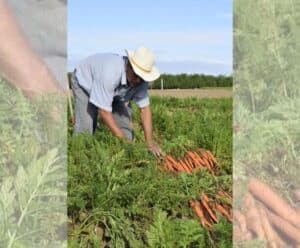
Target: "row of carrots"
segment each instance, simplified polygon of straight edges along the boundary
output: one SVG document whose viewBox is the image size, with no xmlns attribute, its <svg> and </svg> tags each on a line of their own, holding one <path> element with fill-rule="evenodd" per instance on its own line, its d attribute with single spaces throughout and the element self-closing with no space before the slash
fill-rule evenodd
<svg viewBox="0 0 300 248">
<path fill-rule="evenodd" d="M 268 246 L 273 248 L 280 247 L 300 247 L 300 211 L 288 203 L 276 192 L 268 185 L 255 178 L 251 178 L 248 183 L 248 191 L 243 199 L 241 209 L 237 209 L 233 211 L 234 222 L 233 231 L 233 235 L 234 241 L 245 241 L 255 239 L 265 240 L 268 244 Z M 294 199 L 300 201 L 299 190 L 294 193 Z"/>
<path fill-rule="evenodd" d="M 231 224 L 232 222 L 232 214 L 231 210 L 232 208 L 231 204 L 219 203 L 216 202 L 211 199 L 204 193 L 202 193 L 201 198 L 199 201 L 195 200 L 192 200 L 188 203 L 190 203 L 190 207 L 192 208 L 199 218 L 203 227 L 209 229 L 213 226 L 211 225 L 218 223 L 219 221 L 217 214 L 216 215 L 217 212 L 227 219 Z M 227 192 L 223 191 L 219 191 L 217 195 L 222 198 L 227 198 L 227 200 L 231 202 L 232 198 Z"/>
<path fill-rule="evenodd" d="M 166 156 L 165 162 L 164 163 L 164 167 L 168 170 L 174 172 L 184 172 L 190 174 L 192 174 L 194 170 L 203 168 L 207 168 L 214 176 L 217 173 L 216 170 L 217 161 L 210 151 L 202 149 L 197 150 L 199 151 L 188 151 L 186 154 L 185 158 L 178 160 L 178 161 L 171 156 L 170 155 Z"/>
<path fill-rule="evenodd" d="M 186 173 L 191 174 L 197 170 L 206 168 L 212 175 L 217 175 L 218 173 L 217 163 L 216 159 L 210 151 L 204 149 L 200 149 L 196 151 L 188 151 L 183 159 L 177 160 L 168 154 L 165 159 L 164 166 L 167 170 L 172 172 L 179 173 L 183 172 Z M 212 225 L 219 222 L 217 212 L 226 218 L 230 222 L 232 222 L 232 214 L 231 210 L 232 208 L 231 204 L 218 203 L 217 201 L 211 199 L 203 192 L 200 200 L 190 200 L 189 204 L 199 218 L 201 223 L 204 228 L 210 229 Z M 227 192 L 223 191 L 219 191 L 217 195 L 220 198 L 226 199 L 226 202 L 232 202 L 232 198 Z"/>
</svg>

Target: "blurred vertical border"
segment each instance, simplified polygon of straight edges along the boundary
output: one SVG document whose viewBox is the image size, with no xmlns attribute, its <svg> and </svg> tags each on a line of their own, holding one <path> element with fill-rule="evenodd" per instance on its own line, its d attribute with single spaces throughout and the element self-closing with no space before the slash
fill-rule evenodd
<svg viewBox="0 0 300 248">
<path fill-rule="evenodd" d="M 66 99 L 63 95 L 53 94 L 44 94 L 33 99 L 27 99 L 20 90 L 13 87 L 0 76 L 0 247 L 67 247 L 67 162 L 66 158 L 67 146 L 67 132 L 66 123 L 67 109 Z M 13 13 L 19 26 L 34 50 L 49 68 L 58 81 L 63 85 L 67 81 L 66 76 L 66 32 L 67 18 L 66 1 L 54 0 L 49 1 L 29 0 L 20 1 L 12 0 L 6 0 L 7 4 Z M 1 40 L 6 38 L 1 35 Z"/>
<path fill-rule="evenodd" d="M 234 0 L 234 72 L 233 95 L 234 131 L 233 138 L 234 218 L 234 231 L 233 238 L 235 247 L 296 247 L 300 242 L 288 233 L 283 226 L 288 225 L 295 233 L 300 233 L 299 196 L 296 191 L 300 189 L 300 78 L 300 1 L 296 0 L 281 1 L 277 0 Z M 285 210 L 289 211 L 296 216 L 296 222 L 285 216 Z"/>
</svg>

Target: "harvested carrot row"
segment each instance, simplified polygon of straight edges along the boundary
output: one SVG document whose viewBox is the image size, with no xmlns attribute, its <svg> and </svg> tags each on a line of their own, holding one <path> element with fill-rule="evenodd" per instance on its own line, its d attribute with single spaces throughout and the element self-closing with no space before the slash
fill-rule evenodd
<svg viewBox="0 0 300 248">
<path fill-rule="evenodd" d="M 181 159 L 178 163 L 181 165 L 185 172 L 186 172 L 190 174 L 191 174 L 191 171 Z"/>
<path fill-rule="evenodd" d="M 186 157 L 185 162 L 189 167 L 191 170 L 194 170 L 194 168 L 192 164 L 189 159 L 187 159 Z"/>
<path fill-rule="evenodd" d="M 238 210 L 234 210 L 233 213 L 234 219 L 236 219 L 242 232 L 242 233 L 246 233 L 247 231 L 247 224 L 245 216 Z"/>
<path fill-rule="evenodd" d="M 265 211 L 262 207 L 258 207 L 258 210 L 262 225 L 263 229 L 265 233 L 266 238 L 268 241 L 270 245 L 270 247 L 277 247 L 277 243 L 279 246 L 280 247 L 285 247 L 285 245 L 281 238 L 280 238 L 271 225 L 268 219 Z"/>
<path fill-rule="evenodd" d="M 277 214 L 281 217 L 288 221 L 300 229 L 300 217 L 296 211 L 287 203 L 276 193 L 267 185 L 256 179 L 252 178 L 249 182 L 248 187 L 249 192 L 250 192 L 259 200 L 264 203 L 267 207 L 271 209 Z"/>
<path fill-rule="evenodd" d="M 199 154 L 195 152 L 191 152 L 193 157 L 199 161 L 202 166 L 205 166 L 205 160 L 204 162 L 203 157 L 199 156 Z"/>
<path fill-rule="evenodd" d="M 295 242 L 299 244 L 300 242 L 300 230 L 294 226 L 289 222 L 281 217 L 267 210 L 266 211 L 267 215 L 269 220 L 276 228 L 282 232 L 291 239 L 295 241 Z"/>
<path fill-rule="evenodd" d="M 218 163 L 217 162 L 215 158 L 212 153 L 208 150 L 206 150 L 206 151 L 210 157 L 210 158 L 213 162 L 214 165 Z"/>
<path fill-rule="evenodd" d="M 193 161 L 196 166 L 196 167 L 201 166 L 201 162 L 195 157 L 193 153 L 189 151 L 189 152 L 186 153 L 189 154 L 190 157 Z"/>
<path fill-rule="evenodd" d="M 232 196 L 228 193 L 225 191 L 218 191 L 218 193 L 217 194 L 222 197 L 227 198 L 232 201 Z"/>
<path fill-rule="evenodd" d="M 210 227 L 208 228 L 212 227 L 212 224 L 208 222 L 205 218 L 204 214 L 201 208 L 201 206 L 197 201 L 193 200 L 194 201 L 190 201 L 190 205 L 191 207 L 195 212 L 199 218 L 203 227 Z"/>
<path fill-rule="evenodd" d="M 218 223 L 218 219 L 217 218 L 213 212 L 213 211 L 209 206 L 209 199 L 206 197 L 202 197 L 201 202 L 204 208 L 205 208 L 209 215 L 215 223 Z"/>
<path fill-rule="evenodd" d="M 219 204 L 216 204 L 215 207 L 229 222 L 232 222 L 232 219 L 229 213 L 225 210 L 223 206 Z"/>
<path fill-rule="evenodd" d="M 203 160 L 204 158 L 212 169 L 213 166 L 213 162 L 211 162 L 211 160 L 207 152 L 206 151 L 202 153 L 203 157 Z"/>
<path fill-rule="evenodd" d="M 193 167 L 186 158 L 185 160 L 184 158 L 184 161 L 187 166 L 190 170 L 192 172 L 193 171 Z"/>
</svg>

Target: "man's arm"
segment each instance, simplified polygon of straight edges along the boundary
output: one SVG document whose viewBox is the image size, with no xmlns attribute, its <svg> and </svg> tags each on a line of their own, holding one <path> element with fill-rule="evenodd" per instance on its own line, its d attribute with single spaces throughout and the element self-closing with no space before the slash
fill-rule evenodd
<svg viewBox="0 0 300 248">
<path fill-rule="evenodd" d="M 24 93 L 30 96 L 33 96 L 40 93 L 58 91 L 59 87 L 54 78 L 53 78 L 46 65 L 32 49 L 24 37 L 17 24 L 12 14 L 6 5 L 4 0 L 0 0 L 0 15 L 1 19 L 0 24 L 0 36 L 5 38 L 1 39 L 0 48 L 0 72 L 4 78 L 8 80 L 10 83 L 24 91 Z"/>
<path fill-rule="evenodd" d="M 153 140 L 152 121 L 152 115 L 151 111 L 150 106 L 147 106 L 140 109 L 141 118 L 143 126 L 145 139 L 149 150 L 155 155 L 158 156 L 162 155 L 162 152 L 159 146 L 156 145 Z"/>
<path fill-rule="evenodd" d="M 101 109 L 99 109 L 98 112 L 100 116 L 103 120 L 112 133 L 112 134 L 121 139 L 126 139 L 126 137 L 122 131 L 117 125 L 115 121 L 111 112 Z"/>
</svg>

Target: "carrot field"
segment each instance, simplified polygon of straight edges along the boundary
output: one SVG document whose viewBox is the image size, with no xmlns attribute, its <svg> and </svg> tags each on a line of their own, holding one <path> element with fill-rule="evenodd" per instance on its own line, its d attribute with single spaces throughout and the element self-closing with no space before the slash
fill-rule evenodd
<svg viewBox="0 0 300 248">
<path fill-rule="evenodd" d="M 215 212 L 218 222 L 212 223 L 210 228 L 203 226 L 196 212 L 191 207 L 190 203 L 200 201 L 203 194 L 219 205 L 225 200 L 217 194 L 220 190 L 232 195 L 232 99 L 202 99 L 190 98 L 184 99 L 152 97 L 151 102 L 153 117 L 153 125 L 155 139 L 160 145 L 166 154 L 177 160 L 183 159 L 189 151 L 199 151 L 200 148 L 211 151 L 217 162 L 215 166 L 217 173 L 211 173 L 205 166 L 194 170 L 190 173 L 169 171 L 164 165 L 164 161 L 156 159 L 146 148 L 137 108 L 134 105 L 134 123 L 136 140 L 134 144 L 126 144 L 113 137 L 101 123 L 94 136 L 84 135 L 72 136 L 72 129 L 69 125 L 68 154 L 68 237 L 69 247 L 210 247 L 232 247 L 232 225 L 221 213 Z"/>
</svg>

